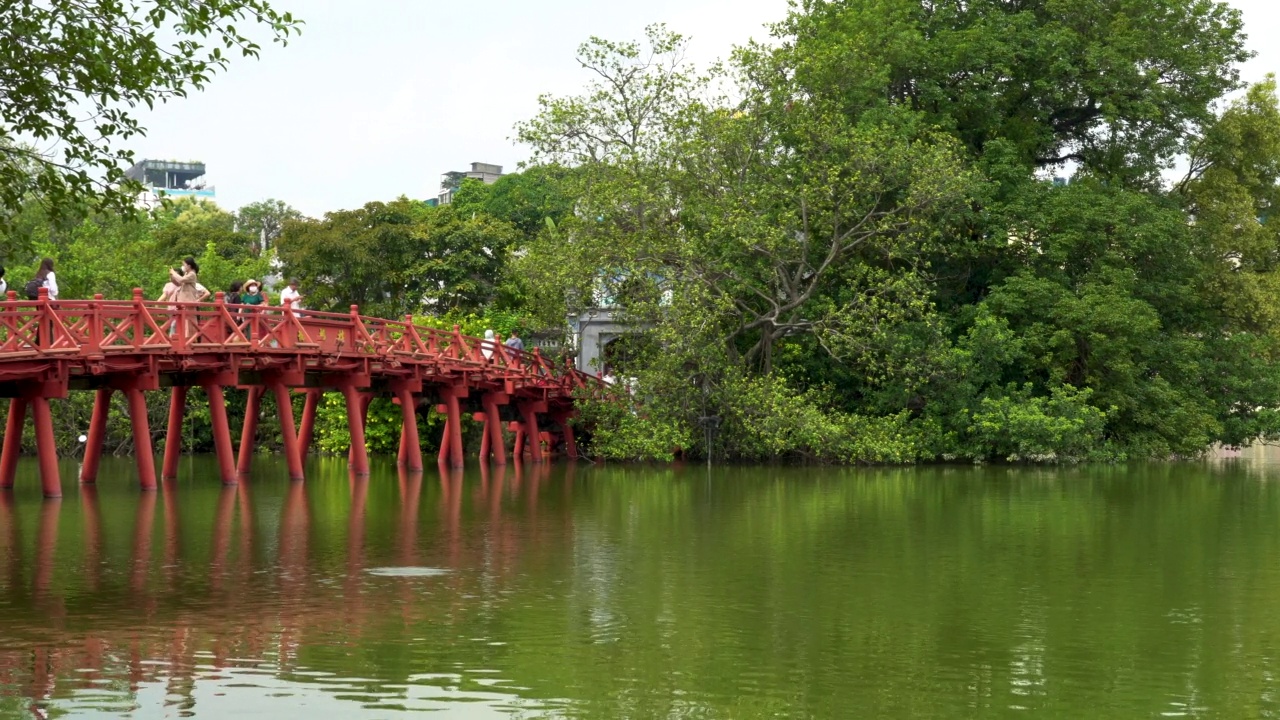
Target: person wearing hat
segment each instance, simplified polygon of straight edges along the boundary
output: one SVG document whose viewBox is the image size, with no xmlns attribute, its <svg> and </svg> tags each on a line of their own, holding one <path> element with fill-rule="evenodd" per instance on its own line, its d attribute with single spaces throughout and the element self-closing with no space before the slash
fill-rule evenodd
<svg viewBox="0 0 1280 720">
<path fill-rule="evenodd" d="M 266 299 L 261 290 L 261 284 L 255 279 L 249 279 L 243 286 L 240 301 L 241 304 L 249 307 L 242 308 L 241 313 L 248 315 L 257 312 L 257 306 L 261 306 L 266 304 Z M 251 337 L 252 322 L 247 320 L 243 327 L 246 338 Z"/>
</svg>

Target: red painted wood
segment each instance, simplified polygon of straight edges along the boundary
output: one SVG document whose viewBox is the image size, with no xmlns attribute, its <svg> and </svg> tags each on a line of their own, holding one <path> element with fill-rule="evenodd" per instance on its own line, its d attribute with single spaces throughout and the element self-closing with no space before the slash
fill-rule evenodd
<svg viewBox="0 0 1280 720">
<path fill-rule="evenodd" d="M 147 410 L 143 392 L 135 387 L 125 391 L 128 401 L 134 439 L 136 461 L 140 487 L 145 491 L 155 490 L 157 486 L 155 468 L 155 463 L 147 414 Z"/>
<path fill-rule="evenodd" d="M 0 457 L 0 488 L 6 489 L 13 487 L 17 464 L 21 449 L 21 439 L 26 417 L 28 401 L 26 398 L 13 398 L 10 402 L 2 453 Z"/>
<path fill-rule="evenodd" d="M 43 493 L 46 498 L 58 498 L 62 497 L 57 451 L 48 397 L 37 397 L 32 399 L 32 414 L 35 425 L 40 474 Z"/>
<path fill-rule="evenodd" d="M 249 475 L 261 408 L 261 399 L 264 389 L 260 387 L 249 388 L 246 404 L 246 413 L 243 423 L 237 463 L 237 475 Z"/>
<path fill-rule="evenodd" d="M 286 460 L 291 480 L 303 480 L 303 467 L 302 458 L 299 450 L 289 389 L 281 383 L 274 383 L 273 389 L 277 403 Z"/>
<path fill-rule="evenodd" d="M 309 454 L 313 439 L 315 422 L 322 391 L 317 389 L 307 389 L 299 434 L 299 452 L 304 459 Z"/>
<path fill-rule="evenodd" d="M 171 394 L 170 407 L 161 479 L 176 479 L 181 450 L 181 440 L 188 388 L 181 386 L 173 386 Z"/>
<path fill-rule="evenodd" d="M 401 459 L 402 465 L 411 471 L 419 471 L 423 470 L 423 464 L 417 422 L 417 416 L 416 403 L 412 394 L 407 390 L 400 390 L 399 397 L 402 412 Z"/>
<path fill-rule="evenodd" d="M 90 379 L 98 394 L 81 476 L 83 482 L 95 481 L 111 391 L 120 390 L 128 395 L 138 452 L 140 483 L 153 488 L 156 480 L 142 392 L 168 385 L 200 384 L 207 387 L 245 384 L 259 387 L 273 376 L 285 387 L 307 387 L 308 399 L 291 458 L 297 461 L 309 450 L 320 393 L 325 389 L 351 388 L 348 408 L 354 434 L 363 435 L 364 399 L 355 388 L 390 387 L 400 397 L 405 388 L 414 407 L 418 392 L 441 397 L 449 420 L 441 450 L 451 466 L 463 466 L 460 400 L 474 390 L 491 399 L 485 410 L 495 462 L 505 459 L 496 407 L 507 402 L 545 403 L 548 416 L 572 412 L 574 392 L 586 388 L 603 398 L 611 392 L 598 379 L 534 354 L 497 347 L 486 359 L 481 339 L 414 325 L 410 319 L 390 320 L 360 316 L 356 307 L 349 314 L 308 311 L 300 315 L 263 307 L 245 315 L 233 314 L 224 302 L 171 304 L 147 301 L 137 289 L 125 300 L 24 300 L 11 293 L 0 301 L 0 376 L 8 387 L 22 387 L 25 398 L 12 401 L 0 465 L 0 487 L 13 481 L 28 404 L 36 398 L 62 397 Z M 405 462 L 414 465 L 410 433 L 405 429 Z M 175 469 L 176 455 L 166 450 L 165 475 Z M 367 472 L 367 452 L 361 463 L 353 451 L 352 463 Z M 229 437 L 215 431 L 215 441 L 229 447 Z M 182 420 L 175 401 L 169 424 Z M 241 444 L 241 459 L 252 450 L 252 440 Z M 178 451 L 180 431 L 175 431 L 169 446 Z M 525 445 L 536 437 L 526 426 Z M 566 431 L 566 443 L 572 451 L 572 434 Z"/>
<path fill-rule="evenodd" d="M 211 384 L 204 387 L 209 402 L 213 438 L 222 482 L 226 485 L 235 485 L 238 481 L 236 463 L 227 415 L 223 389 L 221 385 Z"/>
<path fill-rule="evenodd" d="M 364 432 L 364 413 L 367 408 L 361 393 L 351 384 L 342 389 L 346 402 L 346 406 L 351 439 L 350 448 L 350 459 L 352 472 L 357 475 L 368 475 L 369 471 L 367 451 Z"/>
<path fill-rule="evenodd" d="M 88 432 L 80 479 L 82 483 L 96 483 L 100 460 L 106 433 L 112 389 L 108 388 L 101 388 L 96 391 L 96 395 Z"/>
</svg>

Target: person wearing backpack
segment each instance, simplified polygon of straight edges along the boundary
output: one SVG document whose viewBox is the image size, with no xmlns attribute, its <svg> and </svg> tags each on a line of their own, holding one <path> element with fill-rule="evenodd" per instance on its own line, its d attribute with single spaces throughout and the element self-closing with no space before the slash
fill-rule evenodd
<svg viewBox="0 0 1280 720">
<path fill-rule="evenodd" d="M 41 287 L 48 289 L 48 300 L 56 300 L 59 292 L 54 271 L 54 259 L 45 257 L 42 261 L 34 278 L 26 284 L 25 290 L 28 300 L 38 300 L 38 291 Z"/>
</svg>

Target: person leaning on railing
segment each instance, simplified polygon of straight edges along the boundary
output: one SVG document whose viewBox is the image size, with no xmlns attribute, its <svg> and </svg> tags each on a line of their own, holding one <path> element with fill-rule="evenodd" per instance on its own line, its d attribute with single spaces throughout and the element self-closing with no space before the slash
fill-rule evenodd
<svg viewBox="0 0 1280 720">
<path fill-rule="evenodd" d="M 241 308 L 240 313 L 246 316 L 246 322 L 242 325 L 246 338 L 251 338 L 252 323 L 248 319 L 254 313 L 258 312 L 258 307 L 266 304 L 266 299 L 261 290 L 261 285 L 256 279 L 250 279 L 244 284 L 239 303 L 248 307 Z"/>
</svg>

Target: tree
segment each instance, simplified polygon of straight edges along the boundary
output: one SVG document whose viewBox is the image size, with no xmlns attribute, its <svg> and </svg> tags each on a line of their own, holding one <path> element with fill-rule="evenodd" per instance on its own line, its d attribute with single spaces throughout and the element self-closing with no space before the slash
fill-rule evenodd
<svg viewBox="0 0 1280 720">
<path fill-rule="evenodd" d="M 356 303 L 365 314 L 390 317 L 426 312 L 441 314 L 450 310 L 476 310 L 493 301 L 516 232 L 507 224 L 482 215 L 463 217 L 449 206 L 433 208 L 404 197 L 390 203 L 372 202 L 357 210 L 329 212 L 322 220 L 293 220 L 286 223 L 277 248 L 286 276 L 300 280 L 312 308 L 345 311 L 348 306 Z"/>
<path fill-rule="evenodd" d="M 1099 175 L 1150 182 L 1182 150 L 1187 129 L 1212 120 L 1211 103 L 1239 85 L 1237 64 L 1247 59 L 1240 11 L 1215 0 L 1023 0 L 1015 3 L 1004 0 L 804 0 L 777 29 L 789 49 L 799 85 L 841 102 L 851 116 L 891 103 L 925 112 L 933 122 L 952 131 L 976 155 L 983 155 L 993 143 L 1011 148 L 1018 161 L 1039 167 L 1057 167 L 1070 160 Z"/>
<path fill-rule="evenodd" d="M 238 210 L 235 217 L 237 230 L 255 238 L 252 248 L 255 255 L 259 255 L 273 247 L 281 234 L 286 221 L 301 219 L 304 215 L 281 200 L 268 199 L 246 205 Z"/>
<path fill-rule="evenodd" d="M 284 43 L 301 25 L 291 14 L 274 10 L 263 0 L 131 0 L 105 3 L 82 0 L 21 1 L 0 4 L 0 163 L 0 222 L 8 223 L 29 195 L 43 199 L 55 217 L 90 197 L 98 207 L 123 212 L 132 207 L 135 196 L 123 173 L 135 156 L 119 143 L 145 133 L 133 109 L 141 105 L 151 106 L 205 87 L 213 75 L 227 67 L 233 54 L 256 58 L 261 49 L 248 28 L 260 25 L 275 42 Z"/>
</svg>

